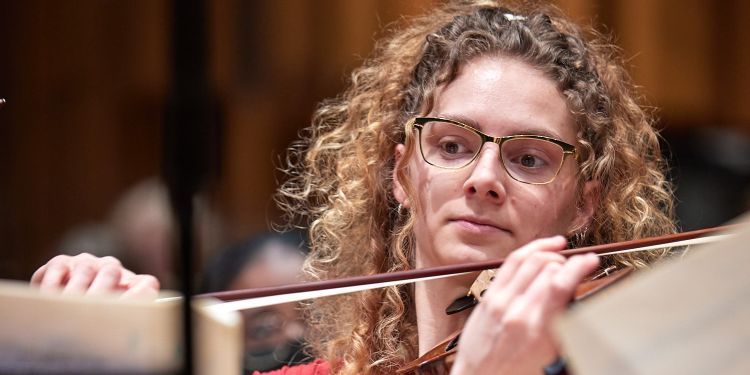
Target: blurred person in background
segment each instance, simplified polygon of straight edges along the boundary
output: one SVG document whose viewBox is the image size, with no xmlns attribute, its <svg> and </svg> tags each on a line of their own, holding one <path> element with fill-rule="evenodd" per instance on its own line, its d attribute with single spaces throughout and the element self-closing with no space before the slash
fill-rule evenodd
<svg viewBox="0 0 750 375">
<path fill-rule="evenodd" d="M 171 289 L 177 287 L 174 256 L 177 232 L 176 222 L 170 207 L 169 194 L 166 185 L 157 178 L 149 178 L 139 182 L 125 192 L 115 203 L 106 221 L 79 225 L 64 235 L 57 249 L 59 253 L 73 255 L 84 251 L 96 256 L 112 256 L 117 258 L 128 268 L 136 273 L 153 275 L 159 280 L 162 287 Z M 198 243 L 200 254 L 206 254 L 219 247 L 223 233 L 221 224 L 216 215 L 208 209 L 202 199 L 196 198 L 195 231 L 199 238 Z"/>
<path fill-rule="evenodd" d="M 256 235 L 219 253 L 209 260 L 203 274 L 201 289 L 203 293 L 222 291 L 280 286 L 299 282 L 304 258 L 308 251 L 302 235 L 294 231 L 284 233 L 269 233 Z M 256 370 L 265 371 L 276 369 L 286 365 L 302 363 L 311 360 L 302 351 L 305 325 L 297 306 L 294 302 L 255 309 L 241 310 L 244 322 L 244 369 L 249 372 Z"/>
</svg>

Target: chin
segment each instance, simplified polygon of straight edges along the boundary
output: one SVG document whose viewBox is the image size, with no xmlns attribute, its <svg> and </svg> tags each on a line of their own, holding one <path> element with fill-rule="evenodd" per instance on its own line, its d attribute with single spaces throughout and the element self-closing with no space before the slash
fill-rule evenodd
<svg viewBox="0 0 750 375">
<path fill-rule="evenodd" d="M 497 247 L 485 245 L 480 246 L 462 243 L 450 246 L 443 246 L 443 251 L 438 251 L 441 265 L 447 265 L 478 262 L 500 259 L 503 255 L 499 252 Z"/>
<path fill-rule="evenodd" d="M 517 248 L 514 239 L 506 236 L 484 235 L 471 235 L 457 231 L 436 231 L 437 235 L 425 241 L 425 237 L 417 238 L 417 266 L 420 268 L 451 265 L 501 259 Z"/>
</svg>

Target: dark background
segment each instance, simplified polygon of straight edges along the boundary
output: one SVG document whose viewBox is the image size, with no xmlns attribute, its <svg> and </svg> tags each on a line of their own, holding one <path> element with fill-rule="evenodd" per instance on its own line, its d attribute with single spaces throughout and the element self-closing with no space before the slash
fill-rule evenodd
<svg viewBox="0 0 750 375">
<path fill-rule="evenodd" d="M 33 270 L 55 254 L 62 235 L 82 223 L 104 220 L 117 197 L 138 181 L 164 173 L 164 121 L 173 74 L 171 60 L 172 2 L 151 0 L 127 1 L 101 0 L 77 1 L 0 1 L 0 95 L 9 101 L 0 114 L 0 278 L 28 279 Z M 316 103 L 343 90 L 348 73 L 368 55 L 381 29 L 399 17 L 428 10 L 432 1 L 368 0 L 330 0 L 232 1 L 207 1 L 207 82 L 218 120 L 214 158 L 209 165 L 213 178 L 203 193 L 203 200 L 223 225 L 220 233 L 202 239 L 203 256 L 250 233 L 263 231 L 279 216 L 271 198 L 280 175 L 275 171 L 279 158 L 300 129 L 307 125 Z M 628 60 L 630 71 L 659 117 L 678 190 L 678 212 L 685 229 L 716 225 L 748 209 L 750 165 L 750 1 L 565 0 L 558 4 L 575 19 L 612 34 Z"/>
</svg>

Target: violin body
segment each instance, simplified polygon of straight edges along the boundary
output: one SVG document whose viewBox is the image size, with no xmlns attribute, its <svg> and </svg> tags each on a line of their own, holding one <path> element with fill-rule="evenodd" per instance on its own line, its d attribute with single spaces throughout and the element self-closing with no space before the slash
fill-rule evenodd
<svg viewBox="0 0 750 375">
<path fill-rule="evenodd" d="M 455 359 L 458 342 L 460 338 L 461 329 L 451 335 L 436 346 L 415 360 L 407 364 L 396 372 L 399 374 L 416 375 L 445 375 L 449 374 Z M 577 287 L 572 303 L 578 302 L 599 292 L 619 281 L 631 274 L 634 268 L 628 267 L 612 271 L 608 269 L 595 276 L 590 280 L 583 282 Z M 494 277 L 495 269 L 483 271 L 472 285 L 467 295 L 459 298 L 445 310 L 447 314 L 452 314 L 472 307 L 479 303 L 482 295 Z M 563 374 L 564 371 L 555 374 Z"/>
</svg>

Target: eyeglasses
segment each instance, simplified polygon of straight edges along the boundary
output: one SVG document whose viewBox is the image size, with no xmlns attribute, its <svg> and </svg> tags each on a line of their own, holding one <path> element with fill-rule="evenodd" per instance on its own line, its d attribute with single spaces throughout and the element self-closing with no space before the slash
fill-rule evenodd
<svg viewBox="0 0 750 375">
<path fill-rule="evenodd" d="M 489 136 L 470 126 L 450 119 L 426 117 L 417 117 L 406 123 L 407 131 L 413 128 L 418 130 L 421 155 L 427 164 L 446 169 L 460 169 L 470 164 L 476 159 L 485 143 L 492 142 L 499 145 L 501 162 L 508 175 L 517 181 L 529 184 L 546 184 L 552 182 L 558 174 L 566 157 L 575 154 L 576 150 L 574 146 L 554 138 L 538 135 L 515 135 L 500 137 Z"/>
</svg>

